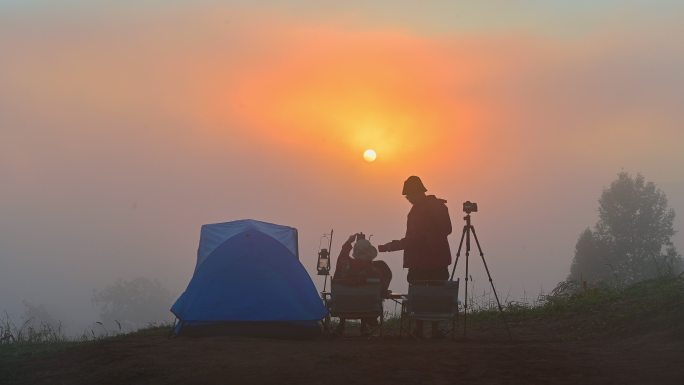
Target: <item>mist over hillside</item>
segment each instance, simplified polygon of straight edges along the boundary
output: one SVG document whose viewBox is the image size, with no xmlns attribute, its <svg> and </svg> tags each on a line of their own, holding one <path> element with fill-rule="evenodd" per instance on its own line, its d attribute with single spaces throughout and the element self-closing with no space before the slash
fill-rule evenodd
<svg viewBox="0 0 684 385">
<path fill-rule="evenodd" d="M 679 19 L 683 5 L 663 1 L 531 7 L 529 13 L 503 5 L 448 4 L 379 6 L 354 2 L 349 13 L 336 6 L 296 0 L 293 7 L 264 3 L 140 4 L 126 0 L 115 5 L 8 1 L 0 4 L 0 155 L 0 310 L 20 320 L 29 301 L 77 335 L 100 319 L 93 291 L 140 277 L 158 281 L 174 300 L 185 288 L 194 270 L 200 227 L 204 224 L 251 218 L 298 228 L 300 259 L 320 289 L 322 281 L 314 269 L 321 236 L 334 228 L 333 256 L 347 236 L 363 230 L 375 245 L 403 237 L 409 205 L 401 194 L 402 182 L 410 175 L 420 175 L 431 193 L 448 200 L 454 231 L 449 240 L 455 255 L 462 225 L 461 203 L 471 199 L 481 207 L 472 218 L 498 290 L 508 299 L 533 298 L 567 278 L 579 235 L 597 220 L 598 198 L 619 172 L 641 173 L 663 190 L 675 212 L 673 245 L 684 251 L 683 108 L 684 30 Z M 381 254 L 394 273 L 393 291 L 408 290 L 400 253 Z M 475 293 L 485 292 L 490 284 L 479 260 L 470 263 Z M 361 155 L 367 148 L 377 149 L 377 161 L 365 162 Z"/>
</svg>

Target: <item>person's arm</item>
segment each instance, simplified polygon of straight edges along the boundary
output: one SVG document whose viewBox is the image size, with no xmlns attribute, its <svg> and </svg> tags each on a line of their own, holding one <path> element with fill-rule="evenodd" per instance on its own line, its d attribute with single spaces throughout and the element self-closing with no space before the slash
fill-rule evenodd
<svg viewBox="0 0 684 385">
<path fill-rule="evenodd" d="M 425 238 L 428 227 L 426 221 L 429 219 L 424 211 L 413 211 L 409 213 L 407 224 L 407 229 L 405 237 L 399 240 L 394 240 L 383 245 L 378 245 L 378 251 L 383 252 L 403 250 L 409 245 L 422 242 Z"/>
<path fill-rule="evenodd" d="M 381 252 L 388 252 L 392 251 L 403 250 L 404 248 L 402 244 L 402 240 L 394 240 L 388 243 L 380 245 L 378 245 L 378 251 Z"/>
<path fill-rule="evenodd" d="M 355 239 L 357 234 L 352 234 L 348 239 L 342 246 L 336 264 L 335 272 L 333 278 L 338 278 L 345 274 L 349 270 L 350 266 L 351 260 L 350 254 L 352 249 L 352 243 Z"/>
<path fill-rule="evenodd" d="M 342 246 L 341 249 L 340 253 L 338 257 L 338 260 L 344 257 L 349 258 L 350 253 L 352 249 L 352 243 L 355 239 L 357 234 L 352 234 Z"/>
</svg>

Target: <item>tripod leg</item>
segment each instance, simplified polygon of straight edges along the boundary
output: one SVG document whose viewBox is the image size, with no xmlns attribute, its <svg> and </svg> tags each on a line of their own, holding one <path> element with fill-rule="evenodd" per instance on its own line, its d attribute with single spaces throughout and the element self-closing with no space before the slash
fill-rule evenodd
<svg viewBox="0 0 684 385">
<path fill-rule="evenodd" d="M 456 267 L 459 260 L 462 247 L 463 243 L 464 237 L 467 231 L 467 226 L 463 227 L 462 235 L 460 240 L 458 249 L 456 255 L 456 259 L 455 259 L 450 278 L 451 279 L 448 280 L 453 281 L 454 276 Z"/>
<path fill-rule="evenodd" d="M 510 339 L 512 340 L 512 336 L 504 315 L 503 311 L 496 289 L 495 289 L 491 275 L 484 257 L 484 253 L 483 252 L 476 234 L 475 227 L 471 226 L 472 233 L 477 245 L 479 253 L 485 268 L 491 286 L 503 321 L 508 333 Z M 467 292 L 467 286 L 466 289 Z"/>
<path fill-rule="evenodd" d="M 466 268 L 465 269 L 465 283 L 464 306 L 464 320 L 463 335 L 466 339 L 467 320 L 468 298 L 468 291 L 469 269 L 469 265 L 470 243 L 470 227 L 468 224 L 466 231 L 466 246 L 465 259 L 466 257 L 465 264 Z"/>
</svg>

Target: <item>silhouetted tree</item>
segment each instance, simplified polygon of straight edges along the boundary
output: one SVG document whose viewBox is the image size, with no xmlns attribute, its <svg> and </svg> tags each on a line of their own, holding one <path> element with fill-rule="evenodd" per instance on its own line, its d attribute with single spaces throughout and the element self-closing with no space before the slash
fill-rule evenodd
<svg viewBox="0 0 684 385">
<path fill-rule="evenodd" d="M 152 323 L 170 320 L 171 316 L 169 310 L 172 298 L 170 293 L 157 281 L 144 278 L 137 278 L 129 281 L 119 280 L 115 283 L 100 290 L 94 290 L 93 301 L 100 309 L 100 318 L 108 327 L 121 328 L 127 330 L 134 330 Z"/>
<path fill-rule="evenodd" d="M 597 282 L 603 281 L 613 272 L 611 251 L 609 245 L 598 236 L 590 228 L 586 228 L 581 234 L 576 244 L 575 255 L 571 267 L 570 278 L 578 281 Z"/>
<path fill-rule="evenodd" d="M 21 300 L 24 307 L 24 313 L 22 317 L 24 322 L 32 323 L 37 325 L 44 324 L 50 327 L 57 328 L 61 323 L 54 318 L 47 310 L 43 304 L 36 305 L 26 300 Z"/>
<path fill-rule="evenodd" d="M 675 232 L 673 228 L 674 211 L 668 207 L 666 195 L 651 182 L 646 182 L 643 176 L 638 173 L 634 178 L 625 172 L 621 172 L 608 188 L 604 189 L 599 201 L 599 219 L 594 231 L 587 229 L 579 237 L 571 270 L 571 279 L 580 279 L 592 282 L 608 282 L 615 281 L 620 284 L 627 284 L 676 272 L 682 267 L 682 258 L 677 252 L 671 240 Z"/>
</svg>

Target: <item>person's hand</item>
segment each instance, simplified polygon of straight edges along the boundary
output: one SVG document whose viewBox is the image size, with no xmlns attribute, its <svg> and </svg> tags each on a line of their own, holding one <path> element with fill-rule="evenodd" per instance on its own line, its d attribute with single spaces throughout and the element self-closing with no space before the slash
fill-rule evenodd
<svg viewBox="0 0 684 385">
<path fill-rule="evenodd" d="M 357 234 L 355 234 L 357 233 L 353 234 L 349 237 L 345 243 L 350 244 L 355 241 Z"/>
<path fill-rule="evenodd" d="M 380 245 L 377 246 L 379 252 L 386 252 L 400 250 L 402 249 L 401 244 L 399 240 L 392 240 L 394 241 Z"/>
</svg>

